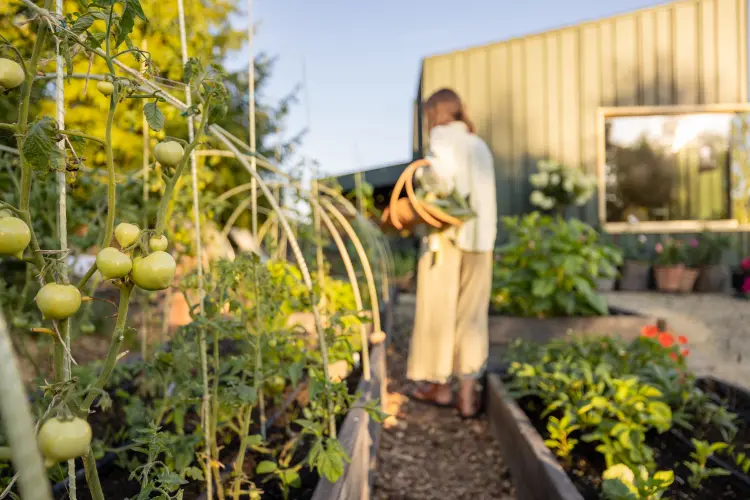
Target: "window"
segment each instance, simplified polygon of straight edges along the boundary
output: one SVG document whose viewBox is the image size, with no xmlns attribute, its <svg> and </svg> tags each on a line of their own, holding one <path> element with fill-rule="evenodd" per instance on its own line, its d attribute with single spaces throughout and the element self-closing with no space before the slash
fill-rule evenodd
<svg viewBox="0 0 750 500">
<path fill-rule="evenodd" d="M 600 218 L 606 229 L 615 232 L 634 230 L 660 232 L 670 231 L 729 230 L 750 224 L 748 205 L 750 170 L 750 110 L 721 108 L 697 108 L 693 111 L 682 108 L 611 108 L 600 111 L 600 153 L 599 166 L 600 198 L 599 202 Z"/>
</svg>

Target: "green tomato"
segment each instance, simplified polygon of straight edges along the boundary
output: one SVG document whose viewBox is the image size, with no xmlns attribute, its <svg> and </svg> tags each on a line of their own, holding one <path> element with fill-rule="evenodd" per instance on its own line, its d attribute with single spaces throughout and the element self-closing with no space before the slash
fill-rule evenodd
<svg viewBox="0 0 750 500">
<path fill-rule="evenodd" d="M 0 219 L 0 255 L 16 255 L 23 252 L 30 242 L 31 238 L 31 233 L 29 228 L 24 221 L 16 217 L 5 217 Z"/>
<path fill-rule="evenodd" d="M 22 66 L 15 61 L 5 58 L 0 58 L 0 87 L 7 89 L 11 89 L 17 87 L 23 83 L 25 79 L 25 75 Z"/>
<path fill-rule="evenodd" d="M 268 342 L 268 346 L 273 348 L 277 346 L 277 340 L 274 338 L 270 338 Z"/>
<path fill-rule="evenodd" d="M 180 164 L 184 155 L 184 150 L 180 143 L 173 141 L 164 141 L 166 142 L 161 142 L 154 147 L 154 156 L 159 163 L 163 165 L 174 167 Z"/>
<path fill-rule="evenodd" d="M 159 236 L 154 236 L 150 238 L 149 242 L 149 246 L 152 251 L 165 251 L 168 246 L 168 241 L 165 235 Z"/>
<path fill-rule="evenodd" d="M 59 320 L 65 319 L 73 315 L 79 310 L 82 300 L 79 290 L 73 285 L 62 285 L 55 283 L 48 283 L 41 288 L 36 297 L 36 303 L 44 318 Z"/>
<path fill-rule="evenodd" d="M 122 278 L 128 275 L 132 268 L 132 262 L 129 256 L 112 247 L 108 247 L 103 249 L 97 254 L 96 263 L 98 269 L 105 280 L 115 278 Z"/>
<path fill-rule="evenodd" d="M 86 455 L 89 450 L 92 438 L 92 430 L 87 421 L 77 417 L 65 420 L 55 417 L 44 422 L 40 428 L 37 439 L 40 450 L 45 458 L 45 466 L 50 467 L 58 463 Z"/>
<path fill-rule="evenodd" d="M 94 333 L 96 329 L 94 325 L 90 323 L 86 323 L 80 326 L 80 331 L 85 334 L 90 334 Z"/>
<path fill-rule="evenodd" d="M 278 375 L 273 376 L 265 382 L 265 386 L 268 391 L 271 395 L 276 395 L 281 394 L 286 386 L 286 382 L 283 376 Z"/>
<path fill-rule="evenodd" d="M 15 215 L 9 210 L 5 209 L 2 210 L 0 210 L 0 219 L 7 217 L 11 217 Z"/>
<path fill-rule="evenodd" d="M 106 96 L 111 96 L 114 92 L 114 85 L 112 82 L 104 81 L 99 81 L 96 86 L 99 92 Z"/>
<path fill-rule="evenodd" d="M 140 234 L 140 230 L 138 226 L 130 223 L 120 223 L 115 229 L 115 237 L 121 247 L 125 248 L 136 242 Z"/>
<path fill-rule="evenodd" d="M 174 258 L 169 254 L 163 251 L 156 251 L 143 258 L 136 258 L 133 263 L 133 267 L 131 275 L 132 281 L 139 287 L 145 290 L 162 290 L 168 288 L 171 284 L 174 278 L 176 270 L 176 264 Z"/>
</svg>

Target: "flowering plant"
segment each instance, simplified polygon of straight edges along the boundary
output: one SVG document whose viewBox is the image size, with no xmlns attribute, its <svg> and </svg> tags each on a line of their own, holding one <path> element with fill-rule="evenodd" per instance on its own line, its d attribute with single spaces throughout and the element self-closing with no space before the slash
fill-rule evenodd
<svg viewBox="0 0 750 500">
<path fill-rule="evenodd" d="M 651 261 L 654 249 L 648 243 L 648 238 L 642 234 L 635 239 L 627 239 L 623 246 L 624 254 L 624 258 L 627 260 L 641 262 L 649 262 Z"/>
<path fill-rule="evenodd" d="M 672 333 L 667 331 L 662 331 L 658 325 L 647 325 L 642 328 L 641 333 L 641 337 L 651 338 L 657 341 L 663 348 L 672 350 L 670 356 L 674 361 L 687 357 L 690 352 L 688 348 L 679 348 L 687 344 L 689 342 L 685 336 L 681 335 L 676 336 Z"/>
<path fill-rule="evenodd" d="M 693 238 L 688 240 L 686 245 L 684 245 L 684 263 L 691 268 L 696 268 L 702 265 L 703 260 L 704 248 L 697 239 Z"/>
<path fill-rule="evenodd" d="M 670 237 L 668 237 L 656 244 L 654 250 L 656 254 L 656 264 L 663 266 L 676 266 L 684 263 L 685 256 L 682 242 Z"/>
<path fill-rule="evenodd" d="M 741 286 L 741 291 L 746 297 L 750 297 L 750 256 L 745 258 L 741 262 L 741 268 L 744 275 L 744 279 Z"/>
<path fill-rule="evenodd" d="M 573 204 L 581 206 L 590 200 L 593 195 L 597 182 L 596 176 L 584 174 L 581 170 L 567 167 L 552 161 L 541 161 L 538 165 L 538 172 L 530 176 L 530 182 L 536 189 L 531 193 L 530 202 L 534 205 L 544 210 L 550 210 L 554 208 L 562 209 Z"/>
</svg>

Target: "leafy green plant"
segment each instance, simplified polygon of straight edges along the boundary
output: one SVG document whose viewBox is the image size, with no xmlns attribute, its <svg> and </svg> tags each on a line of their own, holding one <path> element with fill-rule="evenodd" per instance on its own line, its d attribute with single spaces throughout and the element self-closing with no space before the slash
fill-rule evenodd
<svg viewBox="0 0 750 500">
<path fill-rule="evenodd" d="M 570 436 L 573 432 L 578 430 L 580 427 L 573 423 L 575 419 L 574 415 L 567 411 L 562 418 L 551 416 L 548 421 L 547 426 L 547 430 L 549 434 L 549 438 L 544 441 L 547 446 L 554 451 L 557 456 L 566 461 L 570 460 L 570 455 L 578 440 Z"/>
<path fill-rule="evenodd" d="M 626 238 L 623 247 L 624 259 L 627 260 L 639 262 L 651 262 L 653 255 L 653 248 L 648 243 L 648 238 L 642 234 L 635 238 Z"/>
<path fill-rule="evenodd" d="M 674 473 L 670 471 L 657 471 L 652 476 L 644 466 L 633 469 L 623 464 L 617 464 L 608 468 L 603 474 L 602 492 L 605 499 L 610 500 L 657 500 L 661 498 L 674 481 Z"/>
<path fill-rule="evenodd" d="M 683 461 L 684 465 L 688 468 L 691 473 L 688 479 L 688 484 L 694 489 L 700 488 L 703 481 L 711 477 L 726 476 L 731 475 L 730 471 L 719 467 L 707 467 L 708 459 L 718 452 L 727 449 L 729 445 L 723 442 L 719 442 L 711 443 L 695 439 L 691 439 L 696 451 L 690 452 L 691 461 Z"/>
<path fill-rule="evenodd" d="M 535 212 L 522 218 L 510 217 L 504 219 L 503 224 L 509 234 L 510 242 L 497 250 L 498 257 L 495 261 L 492 304 L 498 312 L 512 315 L 541 317 L 562 316 L 588 316 L 609 314 L 605 299 L 595 291 L 596 279 L 603 277 L 614 277 L 623 257 L 615 247 L 601 243 L 599 234 L 591 227 L 576 219 L 568 221 L 543 215 Z"/>
<path fill-rule="evenodd" d="M 721 263 L 723 259 L 725 251 L 730 248 L 731 240 L 727 235 L 704 232 L 699 235 L 698 240 L 700 251 L 700 256 L 699 265 L 706 266 L 713 265 L 717 265 Z"/>
<path fill-rule="evenodd" d="M 674 266 L 684 264 L 686 259 L 685 248 L 682 241 L 671 237 L 666 237 L 660 242 L 656 243 L 654 248 L 655 254 L 655 264 L 661 266 Z"/>
</svg>

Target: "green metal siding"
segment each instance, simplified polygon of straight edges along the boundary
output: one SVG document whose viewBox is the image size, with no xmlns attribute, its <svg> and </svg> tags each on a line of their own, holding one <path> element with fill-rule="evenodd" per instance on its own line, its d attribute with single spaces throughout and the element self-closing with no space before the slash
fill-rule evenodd
<svg viewBox="0 0 750 500">
<path fill-rule="evenodd" d="M 537 160 L 551 157 L 568 165 L 578 165 L 590 174 L 596 172 L 596 111 L 599 106 L 702 104 L 747 102 L 747 0 L 687 0 L 534 35 L 426 58 L 423 62 L 419 102 L 441 87 L 452 87 L 462 97 L 481 137 L 487 141 L 495 155 L 499 215 L 523 213 L 530 210 L 528 175 L 534 172 Z M 421 133 L 414 136 L 414 153 L 428 148 L 428 133 L 416 115 L 413 121 Z M 593 225 L 597 222 L 597 204 L 594 200 L 576 214 Z M 750 241 L 747 234 L 738 235 L 746 246 Z M 419 105 L 414 112 L 421 116 L 422 110 Z"/>
</svg>

